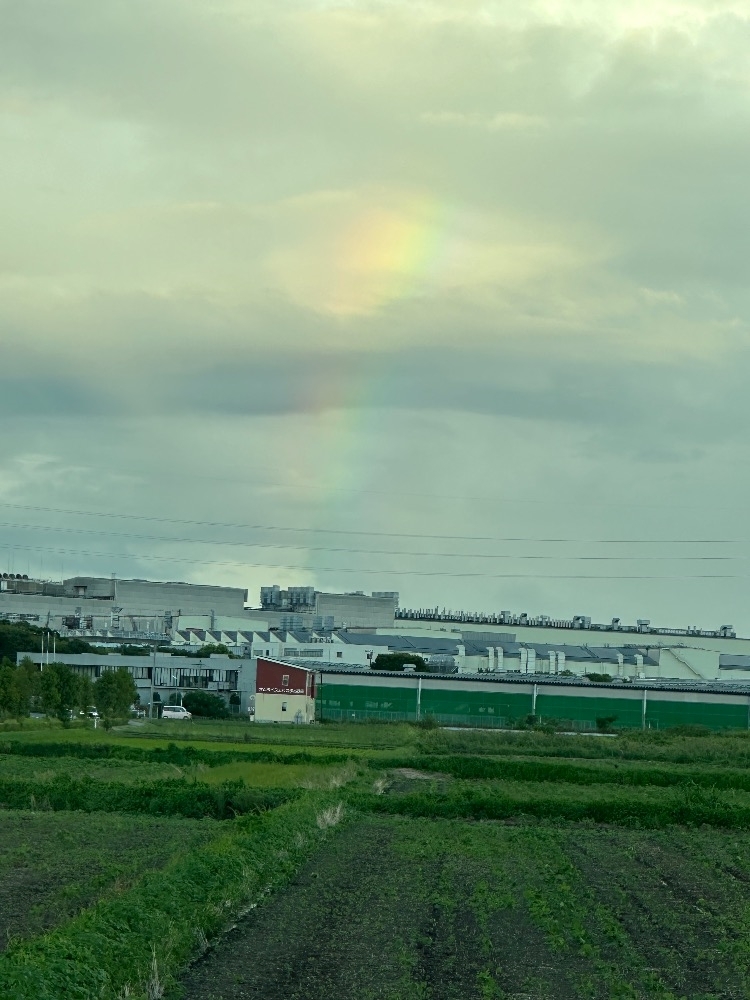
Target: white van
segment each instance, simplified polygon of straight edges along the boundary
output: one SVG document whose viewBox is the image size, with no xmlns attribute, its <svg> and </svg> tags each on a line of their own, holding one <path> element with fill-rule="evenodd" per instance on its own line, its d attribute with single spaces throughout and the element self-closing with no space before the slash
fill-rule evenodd
<svg viewBox="0 0 750 1000">
<path fill-rule="evenodd" d="M 165 705 L 162 714 L 162 719 L 173 719 L 192 720 L 192 715 L 182 706 Z"/>
</svg>

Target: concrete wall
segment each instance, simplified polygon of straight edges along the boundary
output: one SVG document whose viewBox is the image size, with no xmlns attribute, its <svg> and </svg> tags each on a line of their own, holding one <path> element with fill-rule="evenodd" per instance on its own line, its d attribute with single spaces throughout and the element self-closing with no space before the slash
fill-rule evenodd
<svg viewBox="0 0 750 1000">
<path fill-rule="evenodd" d="M 349 595 L 317 593 L 315 615 L 322 618 L 333 617 L 334 627 L 352 626 L 367 627 L 367 626 L 391 628 L 395 620 L 396 599 L 392 598 L 375 598 L 364 595 Z"/>
<path fill-rule="evenodd" d="M 315 720 L 315 703 L 313 699 L 303 695 L 273 694 L 257 693 L 255 700 L 255 722 L 270 722 L 295 724 L 309 724 Z"/>
</svg>

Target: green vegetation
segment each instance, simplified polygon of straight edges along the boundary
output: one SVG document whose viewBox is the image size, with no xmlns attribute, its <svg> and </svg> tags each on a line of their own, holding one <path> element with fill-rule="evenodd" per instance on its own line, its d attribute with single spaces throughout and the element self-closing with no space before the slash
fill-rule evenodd
<svg viewBox="0 0 750 1000">
<path fill-rule="evenodd" d="M 750 994 L 750 955 L 746 881 L 750 876 L 750 837 L 707 829 L 650 831 L 582 825 L 515 825 L 370 816 L 350 823 L 303 867 L 292 890 L 277 895 L 251 914 L 242 930 L 188 972 L 184 981 L 186 1000 L 247 996 L 276 1000 L 287 997 L 348 1000 L 486 1000 L 490 998 L 537 1000 L 666 1000 L 744 997 Z M 294 941 L 294 961 L 289 961 L 289 942 Z"/>
<path fill-rule="evenodd" d="M 58 633 L 26 623 L 12 623 L 0 622 L 0 658 L 7 658 L 14 662 L 18 652 L 41 652 L 44 638 L 48 635 L 50 643 L 54 634 L 54 648 L 57 653 L 68 653 L 91 652 L 95 649 L 87 642 L 79 638 L 61 638 Z"/>
<path fill-rule="evenodd" d="M 240 781 L 228 781 L 215 785 L 183 779 L 130 783 L 78 780 L 65 773 L 58 773 L 50 781 L 36 782 L 8 779 L 0 780 L 0 802 L 5 808 L 94 811 L 183 816 L 196 819 L 201 818 L 223 819 L 274 808 L 296 796 L 293 789 L 253 788 Z"/>
<path fill-rule="evenodd" d="M 423 657 L 417 654 L 397 652 L 399 653 L 379 653 L 372 664 L 372 668 L 393 671 L 403 670 L 408 665 L 414 666 L 417 671 L 427 671 L 428 667 Z"/>
<path fill-rule="evenodd" d="M 238 910 L 258 901 L 289 878 L 336 822 L 335 806 L 325 800 L 307 798 L 259 817 L 234 821 L 220 835 L 197 850 L 177 854 L 159 874 L 146 874 L 128 891 L 107 897 L 68 923 L 35 941 L 12 944 L 0 962 L 0 996 L 23 1000 L 56 1000 L 69 996 L 106 1000 L 124 997 L 160 997 L 186 961 L 210 939 L 225 930 Z"/>
<path fill-rule="evenodd" d="M 527 731 L 456 732 L 425 724 L 334 724 L 312 727 L 259 726 L 230 720 L 198 720 L 191 726 L 158 722 L 106 731 L 55 726 L 9 732 L 0 741 L 0 880 L 11 887 L 18 858 L 43 878 L 70 837 L 92 831 L 82 853 L 100 851 L 88 877 L 84 860 L 61 864 L 48 898 L 22 908 L 21 941 L 13 941 L 0 961 L 0 995 L 26 1000 L 71 996 L 86 1000 L 209 999 L 225 995 L 356 1000 L 485 1000 L 489 997 L 697 1000 L 749 995 L 750 987 L 750 920 L 745 887 L 750 883 L 750 740 L 745 732 L 707 733 L 700 729 L 607 736 L 564 736 L 530 723 Z M 126 876 L 111 857 L 123 829 L 165 823 L 164 845 L 149 863 L 137 843 Z M 248 914 L 235 935 L 188 972 L 185 966 L 242 913 Z M 13 817 L 7 857 L 3 854 L 3 820 Z M 288 941 L 295 940 L 295 963 L 288 962 Z"/>
<path fill-rule="evenodd" d="M 112 671 L 108 670 L 103 672 L 93 685 L 93 693 L 94 703 L 104 719 L 105 727 L 110 727 L 114 719 L 125 717 L 137 696 L 137 689 L 131 673 L 125 667 Z M 46 676 L 46 669 L 42 676 Z"/>
<path fill-rule="evenodd" d="M 0 814 L 0 951 L 17 941 L 43 932 L 80 912 L 108 891 L 121 892 L 136 882 L 143 872 L 161 868 L 178 852 L 197 848 L 216 836 L 218 824 L 205 820 L 197 822 L 182 819 L 121 816 L 115 814 L 97 813 L 84 817 L 77 813 L 3 810 Z"/>
<path fill-rule="evenodd" d="M 47 665 L 41 673 L 37 674 L 40 706 L 45 715 L 56 717 L 65 724 L 79 711 L 86 711 L 92 702 L 93 692 L 91 683 L 87 678 L 80 675 L 64 664 L 54 662 Z"/>
<path fill-rule="evenodd" d="M 29 715 L 32 699 L 39 691 L 39 675 L 33 663 L 26 657 L 21 665 L 16 666 L 4 657 L 0 665 L 0 717 L 13 717 L 19 720 Z"/>
<path fill-rule="evenodd" d="M 192 715 L 212 719 L 223 719 L 229 717 L 229 711 L 223 699 L 217 695 L 204 691 L 191 691 L 183 696 L 183 705 Z"/>
</svg>

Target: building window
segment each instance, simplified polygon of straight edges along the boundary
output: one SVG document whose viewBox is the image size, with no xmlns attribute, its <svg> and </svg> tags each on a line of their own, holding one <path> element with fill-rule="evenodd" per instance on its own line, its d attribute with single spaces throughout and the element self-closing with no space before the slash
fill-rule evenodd
<svg viewBox="0 0 750 1000">
<path fill-rule="evenodd" d="M 283 675 L 282 678 L 282 686 L 284 687 L 288 687 L 289 685 L 289 675 Z"/>
<path fill-rule="evenodd" d="M 285 701 L 283 702 L 282 703 L 281 710 L 284 712 L 288 711 L 287 710 L 288 703 Z"/>
<path fill-rule="evenodd" d="M 338 658 L 342 658 L 343 654 L 342 651 L 337 651 L 336 653 L 336 657 Z"/>
</svg>

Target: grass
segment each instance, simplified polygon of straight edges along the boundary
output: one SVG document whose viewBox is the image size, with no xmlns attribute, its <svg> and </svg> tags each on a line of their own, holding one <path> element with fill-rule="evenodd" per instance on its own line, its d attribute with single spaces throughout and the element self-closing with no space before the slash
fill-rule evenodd
<svg viewBox="0 0 750 1000">
<path fill-rule="evenodd" d="M 13 942 L 43 932 L 69 918 L 107 894 L 121 893 L 134 883 L 143 872 L 161 868 L 179 851 L 197 848 L 217 835 L 218 824 L 208 820 L 194 822 L 169 818 L 127 817 L 100 813 L 88 816 L 79 813 L 59 812 L 1 811 L 0 816 L 0 952 Z"/>
<path fill-rule="evenodd" d="M 199 771 L 199 779 L 209 784 L 214 784 L 229 781 L 243 781 L 248 787 L 293 788 L 322 789 L 340 787 L 351 782 L 358 773 L 363 773 L 364 769 L 352 761 L 342 766 L 318 766 L 307 764 L 266 763 L 258 762 L 249 763 L 237 762 Z"/>
<path fill-rule="evenodd" d="M 64 774 L 72 778 L 124 783 L 132 783 L 142 781 L 153 781 L 184 776 L 186 770 L 172 764 L 126 761 L 114 759 L 84 760 L 74 757 L 29 757 L 0 754 L 0 782 L 6 779 L 18 779 L 31 782 L 49 782 Z"/>
<path fill-rule="evenodd" d="M 668 731 L 626 731 L 613 738 L 577 735 L 571 736 L 531 731 L 466 731 L 433 730 L 420 733 L 417 743 L 418 751 L 426 755 L 477 754 L 500 756 L 516 756 L 643 761 L 683 764 L 705 764 L 750 767 L 750 731 L 732 730 L 698 736 Z"/>
<path fill-rule="evenodd" d="M 219 740 L 225 742 L 259 743 L 267 746 L 343 747 L 355 749 L 396 749 L 416 746 L 419 731 L 416 727 L 403 723 L 386 724 L 364 723 L 333 723 L 312 727 L 194 719 L 190 723 L 169 720 L 147 721 L 137 727 L 130 727 L 130 733 L 138 732 L 153 738 L 183 739 L 194 742 Z"/>
<path fill-rule="evenodd" d="M 129 881 L 105 880 L 100 901 L 77 913 L 93 897 L 70 890 L 70 919 L 45 936 L 13 943 L 0 963 L 0 997 L 144 1000 L 163 989 L 176 998 L 181 977 L 187 1000 L 226 1000 L 246 994 L 312 1000 L 331 996 L 385 1000 L 448 1000 L 522 997 L 712 1000 L 750 995 L 750 740 L 745 733 L 630 733 L 605 739 L 537 732 L 457 732 L 402 725 L 341 724 L 310 727 L 263 726 L 232 722 L 152 723 L 109 732 L 39 727 L 0 734 L 0 805 L 79 810 L 79 830 L 92 823 L 102 844 L 104 824 L 159 823 L 216 831 L 208 844 L 164 838 L 166 866 L 157 877 L 134 863 Z M 263 902 L 245 916 L 236 935 L 187 974 L 185 965 L 249 906 Z M 69 812 L 1 813 L 51 823 Z M 12 850 L 34 850 L 30 832 Z M 31 869 L 51 872 L 41 856 Z"/>
<path fill-rule="evenodd" d="M 13 943 L 0 961 L 0 995 L 15 1000 L 58 1000 L 62 997 L 74 997 L 80 1000 L 116 1000 L 160 996 L 190 956 L 223 931 L 239 910 L 256 903 L 286 881 L 313 849 L 331 835 L 331 827 L 317 821 L 324 811 L 338 804 L 317 796 L 311 796 L 259 817 L 233 821 L 223 827 L 220 835 L 197 850 L 178 853 L 160 873 L 143 875 L 129 891 L 101 901 L 61 927 L 33 941 Z"/>
</svg>

